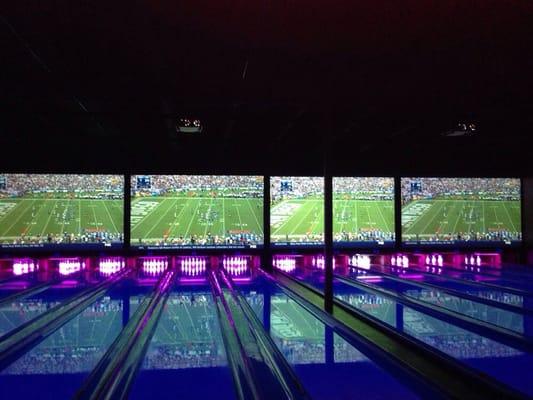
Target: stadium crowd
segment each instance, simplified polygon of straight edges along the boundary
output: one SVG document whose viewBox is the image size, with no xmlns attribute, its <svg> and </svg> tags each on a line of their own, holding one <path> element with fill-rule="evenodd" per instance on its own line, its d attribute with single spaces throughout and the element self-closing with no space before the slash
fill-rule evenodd
<svg viewBox="0 0 533 400">
<path fill-rule="evenodd" d="M 414 200 L 437 198 L 441 197 L 452 198 L 456 197 L 461 198 L 495 200 L 520 200 L 520 179 L 495 178 L 402 178 L 401 182 L 402 206 Z"/>
<path fill-rule="evenodd" d="M 455 234 L 445 233 L 423 234 L 404 234 L 403 239 L 408 242 L 425 243 L 431 242 L 440 243 L 473 242 L 501 242 L 508 243 L 522 240 L 522 236 L 521 232 L 514 232 L 506 230 L 491 230 L 486 232 L 459 232 Z"/>
<path fill-rule="evenodd" d="M 158 239 L 143 239 L 139 238 L 136 244 L 138 246 L 146 245 L 162 247 L 187 247 L 185 246 L 202 247 L 231 246 L 242 247 L 251 247 L 261 245 L 263 244 L 263 235 L 259 235 L 254 233 L 235 233 L 228 231 L 225 236 L 213 235 L 208 232 L 205 236 L 197 235 L 173 237 L 169 237 Z"/>
<path fill-rule="evenodd" d="M 372 200 L 394 200 L 394 178 L 360 177 L 362 178 L 342 177 L 335 177 L 333 180 L 333 195 L 345 195 L 344 198 L 349 199 Z"/>
<path fill-rule="evenodd" d="M 5 187 L 0 187 L 0 197 L 16 196 L 18 197 L 30 194 L 52 192 L 77 193 L 82 193 L 84 198 L 92 198 L 91 194 L 97 198 L 123 198 L 123 177 L 120 175 L 86 175 L 64 174 L 4 174 Z"/>
<path fill-rule="evenodd" d="M 224 351 L 221 347 L 222 343 L 212 341 L 206 342 L 187 342 L 176 344 L 157 345 L 154 349 L 149 350 L 144 360 L 143 368 L 148 369 L 178 369 L 208 367 L 215 367 L 225 365 L 226 361 L 224 355 Z"/>
<path fill-rule="evenodd" d="M 112 233 L 105 231 L 93 231 L 85 229 L 80 233 L 69 233 L 65 232 L 61 234 L 51 234 L 53 233 L 31 236 L 22 234 L 18 237 L 13 239 L 9 244 L 17 246 L 34 245 L 71 245 L 78 244 L 82 245 L 87 244 L 93 244 L 110 245 L 123 243 L 123 233 Z"/>
<path fill-rule="evenodd" d="M 172 192 L 205 191 L 229 191 L 224 194 L 233 197 L 262 197 L 263 193 L 263 176 L 222 176 L 200 175 L 149 175 L 149 184 L 143 183 L 137 179 L 141 176 L 133 176 L 131 185 L 133 195 L 146 195 L 154 193 L 162 195 Z"/>
<path fill-rule="evenodd" d="M 395 236 L 393 232 L 385 232 L 378 229 L 368 229 L 370 230 L 359 229 L 358 232 L 348 232 L 344 231 L 336 234 L 334 234 L 334 242 L 383 242 L 394 241 Z"/>
<path fill-rule="evenodd" d="M 303 198 L 313 196 L 323 196 L 324 190 L 324 179 L 321 177 L 272 177 L 270 183 L 271 187 L 270 191 L 271 201 L 276 202 L 289 198 Z"/>
<path fill-rule="evenodd" d="M 87 324 L 90 328 L 94 327 L 94 317 L 103 317 L 107 315 L 113 321 L 113 316 L 122 311 L 122 301 L 112 301 L 107 295 L 88 308 L 78 317 L 80 329 L 69 330 L 64 327 L 62 328 L 62 335 L 51 336 L 8 367 L 3 373 L 12 375 L 33 374 L 69 374 L 90 371 L 103 355 L 113 335 L 113 331 L 106 329 L 102 331 L 97 329 L 85 330 L 82 325 Z M 24 308 L 34 312 L 37 308 L 41 314 L 61 302 L 43 302 L 39 300 L 25 302 Z M 88 334 L 89 330 L 95 336 Z"/>
</svg>

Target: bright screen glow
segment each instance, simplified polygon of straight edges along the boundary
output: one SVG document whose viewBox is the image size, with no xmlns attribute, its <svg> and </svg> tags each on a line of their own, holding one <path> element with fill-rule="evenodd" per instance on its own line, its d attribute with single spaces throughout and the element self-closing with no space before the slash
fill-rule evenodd
<svg viewBox="0 0 533 400">
<path fill-rule="evenodd" d="M 263 176 L 218 176 L 158 175 L 134 175 L 131 179 L 132 196 L 131 201 L 131 245 L 141 248 L 206 248 L 213 247 L 236 248 L 253 248 L 263 246 Z"/>
<path fill-rule="evenodd" d="M 395 237 L 394 220 L 394 178 L 381 178 L 371 177 L 367 178 L 337 177 L 333 179 L 333 239 L 336 244 L 385 245 L 393 245 Z"/>
<path fill-rule="evenodd" d="M 20 247 L 25 248 L 66 246 L 71 247 L 102 247 L 121 246 L 123 239 L 123 202 L 124 180 L 123 176 L 117 175 L 27 174 L 0 174 L 0 246 L 4 248 Z"/>
<path fill-rule="evenodd" d="M 455 244 L 466 243 L 509 244 L 521 242 L 521 188 L 519 179 L 497 178 L 401 178 L 402 206 L 402 240 L 408 244 Z"/>
<path fill-rule="evenodd" d="M 324 179 L 320 177 L 271 177 L 270 185 L 271 201 L 270 217 L 271 221 L 271 243 L 276 246 L 293 246 L 319 245 L 324 243 Z"/>
</svg>

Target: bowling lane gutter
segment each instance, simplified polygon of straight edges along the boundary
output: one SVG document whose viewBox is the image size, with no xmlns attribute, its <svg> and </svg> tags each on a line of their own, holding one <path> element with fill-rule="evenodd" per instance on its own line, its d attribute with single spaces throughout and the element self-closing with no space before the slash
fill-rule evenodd
<svg viewBox="0 0 533 400">
<path fill-rule="evenodd" d="M 520 314 L 524 314 L 533 315 L 533 310 L 511 304 L 499 302 L 497 301 L 480 297 L 449 288 L 444 287 L 426 282 L 420 282 L 413 280 L 374 269 L 368 270 L 359 267 L 349 266 L 353 269 L 366 272 L 370 271 L 374 274 L 376 274 L 397 282 L 403 283 L 424 289 L 435 290 L 452 295 L 457 297 L 504 310 Z M 342 277 L 342 275 L 335 274 L 335 277 Z M 465 281 L 464 285 L 468 285 L 467 281 Z"/>
<path fill-rule="evenodd" d="M 463 278 L 458 278 L 447 275 L 441 275 L 425 271 L 420 267 L 410 267 L 409 269 L 416 272 L 426 276 L 436 277 L 443 278 L 452 282 L 488 288 L 518 295 L 525 296 L 531 296 L 532 292 L 525 290 L 502 285 L 498 284 L 491 283 L 484 281 L 477 281 L 469 279 Z M 448 271 L 457 274 L 462 274 L 480 275 L 479 273 L 475 272 L 460 270 L 453 269 Z M 491 276 L 495 279 L 500 279 L 497 277 Z"/>
<path fill-rule="evenodd" d="M 414 386 L 413 389 L 423 391 L 422 385 L 431 389 L 443 398 L 474 399 L 501 398 L 512 399 L 521 399 L 525 396 L 516 390 L 489 377 L 459 362 L 453 358 L 410 336 L 400 332 L 381 321 L 334 298 L 332 315 L 324 311 L 324 294 L 310 285 L 300 281 L 283 272 L 275 270 L 271 276 L 262 270 L 265 276 L 283 289 L 286 293 L 295 298 L 305 308 L 328 324 L 337 333 L 368 356 L 380 359 L 383 366 L 396 375 L 400 375 L 414 379 L 421 383 L 420 387 Z M 422 393 L 422 398 L 437 398 L 435 396 Z"/>
<path fill-rule="evenodd" d="M 54 285 L 61 281 L 55 281 L 53 282 L 48 282 L 42 283 L 24 290 L 23 291 L 19 291 L 8 296 L 0 300 L 0 308 L 1 308 L 11 303 L 32 295 L 35 295 L 44 291 Z"/>
<path fill-rule="evenodd" d="M 86 308 L 100 297 L 104 295 L 109 289 L 130 273 L 130 269 L 125 269 L 113 275 L 101 283 L 95 286 L 87 288 L 77 295 L 63 303 L 62 303 L 13 330 L 0 339 L 0 371 L 5 368 L 66 323 L 75 317 Z"/>
<path fill-rule="evenodd" d="M 145 355 L 169 294 L 169 290 L 175 276 L 175 270 L 169 269 L 159 280 L 151 295 L 145 298 L 125 327 L 84 382 L 82 386 L 75 395 L 74 399 L 118 399 L 127 398 L 129 391 Z"/>
<path fill-rule="evenodd" d="M 35 272 L 30 272 L 20 275 L 14 275 L 7 278 L 1 279 L 0 280 L 0 285 L 3 285 L 10 282 L 22 279 L 31 279 L 32 276 L 35 276 Z"/>
<path fill-rule="evenodd" d="M 252 363 L 245 351 L 240 338 L 237 332 L 236 323 L 232 315 L 231 311 L 223 294 L 222 289 L 214 271 L 208 271 L 208 276 L 211 286 L 213 298 L 216 306 L 217 314 L 228 361 L 232 374 L 237 398 L 241 400 L 256 399 L 261 399 L 257 385 L 258 381 L 252 372 Z"/>
<path fill-rule="evenodd" d="M 309 395 L 289 364 L 272 339 L 265 331 L 262 324 L 257 317 L 255 313 L 248 303 L 234 288 L 233 282 L 223 270 L 219 270 L 220 279 L 228 289 L 228 294 L 233 302 L 234 306 L 233 315 L 240 314 L 237 318 L 244 323 L 236 325 L 240 337 L 251 339 L 247 344 L 247 348 L 253 347 L 254 351 L 255 370 L 262 370 L 261 378 L 262 385 L 260 389 L 264 398 L 275 398 L 280 399 L 284 398 L 291 399 L 310 399 Z M 265 393 L 265 388 L 268 388 L 269 393 Z"/>
<path fill-rule="evenodd" d="M 348 285 L 363 291 L 369 292 L 392 300 L 398 302 L 415 310 L 453 324 L 467 330 L 525 352 L 533 353 L 533 341 L 525 336 L 510 330 L 441 307 L 400 294 L 365 283 L 348 278 L 339 276 L 335 276 L 336 279 Z"/>
</svg>

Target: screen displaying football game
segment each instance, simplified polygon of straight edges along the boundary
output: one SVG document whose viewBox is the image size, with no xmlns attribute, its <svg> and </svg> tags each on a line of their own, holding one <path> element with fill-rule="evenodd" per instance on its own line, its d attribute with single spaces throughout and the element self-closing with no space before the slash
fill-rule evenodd
<svg viewBox="0 0 533 400">
<path fill-rule="evenodd" d="M 320 177 L 271 177 L 270 186 L 270 195 L 271 243 L 275 246 L 297 246 L 322 245 L 324 241 L 324 178 Z"/>
<path fill-rule="evenodd" d="M 498 178 L 402 178 L 401 183 L 402 209 L 402 241 L 407 244 L 490 244 L 509 245 L 521 242 L 521 188 L 520 179 Z"/>
<path fill-rule="evenodd" d="M 25 248 L 74 247 L 78 248 L 121 247 L 123 242 L 123 214 L 124 176 L 118 175 L 31 174 L 0 174 L 0 247 L 5 248 Z"/>
<path fill-rule="evenodd" d="M 366 177 L 334 177 L 333 182 L 333 239 L 336 246 L 348 245 L 370 245 L 394 245 L 395 236 L 394 221 L 394 178 Z"/>
<path fill-rule="evenodd" d="M 158 248 L 255 248 L 263 246 L 263 176 L 153 175 L 134 175 L 131 179 L 131 246 L 147 249 Z"/>
</svg>

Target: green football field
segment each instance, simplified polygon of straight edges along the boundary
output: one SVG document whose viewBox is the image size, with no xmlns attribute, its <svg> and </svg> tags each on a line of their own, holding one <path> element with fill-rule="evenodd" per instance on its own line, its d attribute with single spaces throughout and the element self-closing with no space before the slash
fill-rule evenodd
<svg viewBox="0 0 533 400">
<path fill-rule="evenodd" d="M 136 197 L 132 200 L 131 213 L 131 236 L 132 244 L 143 243 L 154 243 L 164 240 L 170 241 L 181 238 L 188 239 L 193 236 L 198 239 L 205 238 L 210 234 L 223 239 L 228 233 L 251 233 L 263 237 L 263 216 L 262 199 L 254 198 L 195 197 L 185 196 L 151 196 L 149 197 Z"/>
<path fill-rule="evenodd" d="M 363 231 L 369 231 L 376 230 L 388 233 L 394 233 L 394 203 L 390 200 L 358 200 L 352 199 L 346 200 L 336 199 L 333 203 L 333 234 L 336 235 L 343 232 L 356 233 Z"/>
<path fill-rule="evenodd" d="M 272 206 L 270 211 L 271 223 L 271 242 L 278 242 L 306 241 L 309 239 L 313 241 L 323 241 L 324 221 L 324 199 L 312 198 L 301 199 L 295 199 L 285 200 Z"/>
<path fill-rule="evenodd" d="M 402 208 L 402 220 L 403 240 L 414 240 L 418 234 L 419 239 L 428 239 L 436 234 L 443 235 L 455 235 L 459 233 L 487 233 L 499 231 L 507 231 L 519 236 L 521 230 L 520 201 L 469 200 L 420 200 L 409 203 Z"/>
<path fill-rule="evenodd" d="M 123 230 L 123 200 L 73 199 L 64 198 L 44 198 L 40 197 L 34 198 L 12 198 L 0 200 L 0 243 L 9 243 L 23 235 L 30 240 L 49 235 L 58 236 L 65 234 L 73 234 L 77 235 L 86 232 L 104 231 L 113 234 L 121 234 Z"/>
</svg>

